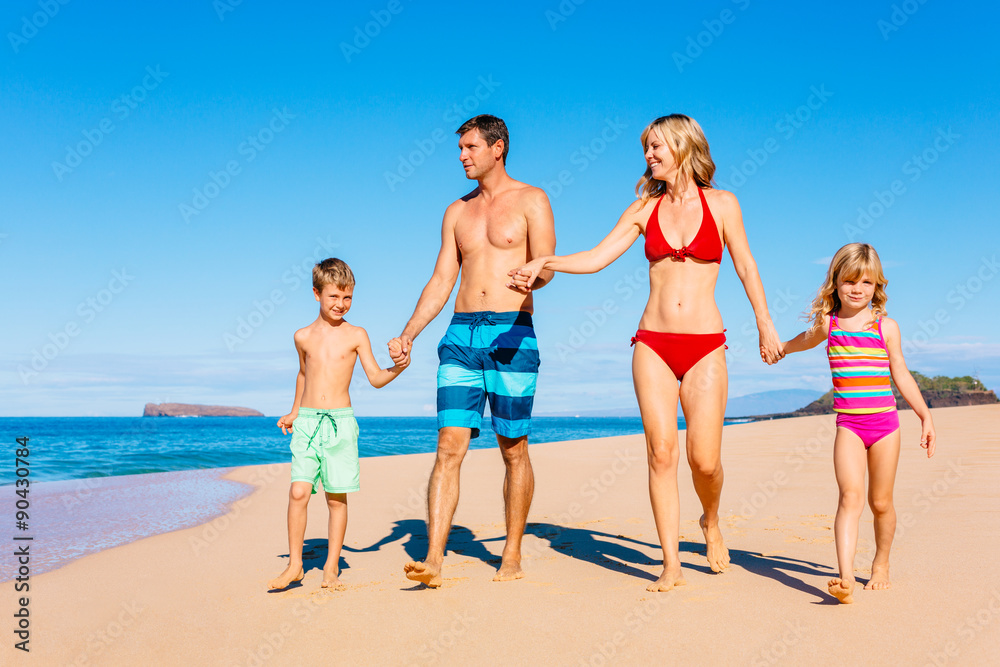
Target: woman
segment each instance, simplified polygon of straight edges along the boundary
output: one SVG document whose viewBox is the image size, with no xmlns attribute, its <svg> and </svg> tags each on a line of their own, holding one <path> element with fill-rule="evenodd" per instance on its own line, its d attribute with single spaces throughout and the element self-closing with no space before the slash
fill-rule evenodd
<svg viewBox="0 0 1000 667">
<path fill-rule="evenodd" d="M 715 169 L 704 134 L 695 120 L 677 113 L 654 120 L 640 135 L 648 168 L 635 189 L 639 199 L 630 205 L 604 240 L 593 249 L 566 256 L 544 256 L 510 272 L 511 287 L 527 293 L 538 273 L 546 269 L 567 273 L 596 273 L 616 260 L 643 234 L 649 266 L 650 296 L 633 341 L 633 378 L 646 438 L 649 472 L 649 491 L 655 524 L 663 553 L 663 573 L 647 590 L 664 592 L 684 583 L 678 551 L 679 529 L 677 402 L 679 397 L 687 425 L 686 448 L 695 488 L 704 509 L 700 524 L 705 536 L 708 561 L 713 572 L 724 572 L 729 566 L 729 556 L 719 526 L 719 507 L 723 478 L 721 459 L 722 428 L 728 389 L 723 321 L 713 296 L 725 245 L 755 313 L 762 359 L 771 365 L 781 358 L 781 344 L 768 313 L 764 290 L 746 238 L 739 205 L 734 194 L 710 188 Z"/>
</svg>

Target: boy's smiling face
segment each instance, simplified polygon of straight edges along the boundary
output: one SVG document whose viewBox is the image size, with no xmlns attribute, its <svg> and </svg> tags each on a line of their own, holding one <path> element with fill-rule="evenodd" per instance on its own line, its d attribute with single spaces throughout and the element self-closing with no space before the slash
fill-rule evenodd
<svg viewBox="0 0 1000 667">
<path fill-rule="evenodd" d="M 332 320 L 339 320 L 343 318 L 350 309 L 353 296 L 353 286 L 345 288 L 341 288 L 334 284 L 328 284 L 323 286 L 322 291 L 314 289 L 314 294 L 316 299 L 320 304 L 320 311 L 328 318 Z"/>
</svg>

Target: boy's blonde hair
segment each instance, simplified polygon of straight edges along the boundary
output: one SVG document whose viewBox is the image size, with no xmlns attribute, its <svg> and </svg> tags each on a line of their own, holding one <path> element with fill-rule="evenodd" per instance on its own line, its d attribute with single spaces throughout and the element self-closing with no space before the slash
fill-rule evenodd
<svg viewBox="0 0 1000 667">
<path fill-rule="evenodd" d="M 355 283 L 355 278 L 349 266 L 343 261 L 337 258 L 328 258 L 318 263 L 313 267 L 313 288 L 321 292 L 326 285 L 332 284 L 341 289 L 346 289 L 354 287 Z"/>
<path fill-rule="evenodd" d="M 711 157 L 707 140 L 700 126 L 694 119 L 682 114 L 673 114 L 655 119 L 642 132 L 640 139 L 644 151 L 646 151 L 651 133 L 658 131 L 670 149 L 678 168 L 676 177 L 677 183 L 684 183 L 691 177 L 700 188 L 710 188 L 716 167 Z M 652 179 L 652 169 L 647 165 L 646 171 L 636 185 L 636 194 L 644 204 L 651 198 L 666 194 L 667 184 L 663 181 Z"/>
<path fill-rule="evenodd" d="M 885 289 L 887 283 L 878 254 L 871 245 L 862 243 L 852 243 L 844 246 L 838 250 L 832 259 L 823 285 L 819 290 L 811 305 L 811 309 L 806 318 L 812 322 L 809 330 L 813 330 L 822 325 L 825 317 L 839 310 L 842 306 L 837 290 L 837 280 L 854 281 L 867 274 L 876 285 L 871 303 L 872 318 L 866 326 L 870 326 L 886 315 L 885 305 L 888 299 Z"/>
</svg>

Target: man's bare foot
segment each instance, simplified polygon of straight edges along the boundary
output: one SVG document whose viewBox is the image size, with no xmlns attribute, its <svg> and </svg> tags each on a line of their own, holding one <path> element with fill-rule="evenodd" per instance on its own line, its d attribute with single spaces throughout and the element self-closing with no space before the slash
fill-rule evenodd
<svg viewBox="0 0 1000 667">
<path fill-rule="evenodd" d="M 430 588 L 436 588 L 442 586 L 442 579 L 440 573 L 440 566 L 435 567 L 425 562 L 417 562 L 411 561 L 404 566 L 404 571 L 407 578 L 424 584 Z"/>
<path fill-rule="evenodd" d="M 675 587 L 685 585 L 686 583 L 679 565 L 675 568 L 664 567 L 663 572 L 658 579 L 647 587 L 646 590 L 652 592 L 667 592 Z"/>
<path fill-rule="evenodd" d="M 332 566 L 328 565 L 324 568 L 324 577 L 320 587 L 339 591 L 346 590 L 346 586 L 339 580 L 339 569 L 336 563 Z"/>
<path fill-rule="evenodd" d="M 520 565 L 520 561 L 508 560 L 503 560 L 501 566 L 491 581 L 510 581 L 520 579 L 524 577 L 524 573 Z"/>
<path fill-rule="evenodd" d="M 835 578 L 828 581 L 828 590 L 831 595 L 838 599 L 841 604 L 850 604 L 854 602 L 853 597 L 854 580 L 846 582 L 840 578 Z"/>
<path fill-rule="evenodd" d="M 704 534 L 706 542 L 706 553 L 709 564 L 712 571 L 718 573 L 725 572 L 730 566 L 730 561 L 729 552 L 724 543 L 723 537 L 717 523 L 711 526 L 708 525 L 703 514 L 699 521 Z"/>
<path fill-rule="evenodd" d="M 875 565 L 873 562 L 871 576 L 868 582 L 864 587 L 864 590 L 882 590 L 889 589 L 891 586 L 889 575 L 889 569 L 888 564 L 882 565 Z"/>
<path fill-rule="evenodd" d="M 292 583 L 302 580 L 304 576 L 304 572 L 301 565 L 294 568 L 290 564 L 278 577 L 268 582 L 268 588 L 271 590 L 287 588 Z"/>
</svg>

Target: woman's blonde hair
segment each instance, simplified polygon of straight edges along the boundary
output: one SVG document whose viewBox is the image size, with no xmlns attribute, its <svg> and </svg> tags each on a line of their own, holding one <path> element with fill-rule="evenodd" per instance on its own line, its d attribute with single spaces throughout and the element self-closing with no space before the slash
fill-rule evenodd
<svg viewBox="0 0 1000 667">
<path fill-rule="evenodd" d="M 682 114 L 670 114 L 656 119 L 645 128 L 641 135 L 640 139 L 644 152 L 647 148 L 650 135 L 655 131 L 663 138 L 669 148 L 678 167 L 676 179 L 677 183 L 686 183 L 692 177 L 699 188 L 710 188 L 716 167 L 711 157 L 707 140 L 700 126 L 694 119 Z M 651 198 L 667 194 L 667 182 L 653 179 L 651 168 L 647 165 L 645 172 L 636 185 L 636 194 L 644 204 Z M 674 188 L 676 183 L 671 183 L 669 187 Z"/>
<path fill-rule="evenodd" d="M 878 254 L 871 245 L 862 243 L 851 243 L 840 248 L 832 259 L 823 285 L 812 302 L 811 309 L 806 318 L 811 321 L 810 331 L 822 325 L 826 316 L 839 310 L 842 306 L 837 290 L 838 280 L 853 281 L 860 279 L 865 273 L 876 284 L 871 304 L 872 318 L 865 326 L 870 326 L 886 315 L 885 305 L 888 299 L 885 289 L 887 283 Z"/>
</svg>

